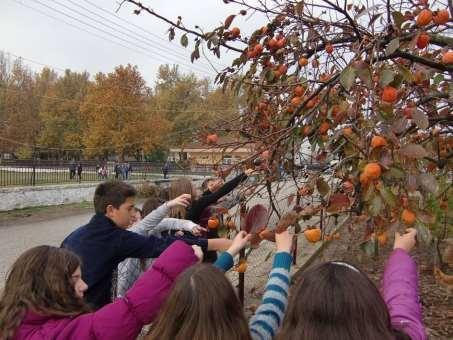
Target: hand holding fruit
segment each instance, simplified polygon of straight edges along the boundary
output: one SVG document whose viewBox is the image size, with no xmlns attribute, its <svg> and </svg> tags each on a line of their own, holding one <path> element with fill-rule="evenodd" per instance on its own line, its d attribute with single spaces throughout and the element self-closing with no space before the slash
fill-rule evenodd
<svg viewBox="0 0 453 340">
<path fill-rule="evenodd" d="M 402 235 L 398 232 L 395 233 L 394 249 L 395 249 L 399 248 L 404 250 L 409 253 L 414 247 L 416 243 L 416 237 L 417 233 L 416 229 L 412 228 L 408 228 L 407 230 L 406 228 L 406 233 Z"/>
<path fill-rule="evenodd" d="M 232 244 L 227 251 L 230 255 L 234 256 L 238 254 L 240 250 L 244 248 L 248 242 L 249 242 L 252 235 L 248 234 L 244 231 L 240 231 L 235 237 Z"/>
<path fill-rule="evenodd" d="M 172 200 L 167 202 L 167 206 L 170 208 L 176 207 L 178 206 L 187 207 L 190 205 L 191 199 L 191 195 L 189 194 L 183 194 L 179 196 Z"/>
</svg>

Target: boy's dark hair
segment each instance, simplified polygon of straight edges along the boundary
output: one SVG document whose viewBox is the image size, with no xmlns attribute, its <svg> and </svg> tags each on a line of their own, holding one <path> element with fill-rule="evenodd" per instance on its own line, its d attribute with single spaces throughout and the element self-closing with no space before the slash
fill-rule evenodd
<svg viewBox="0 0 453 340">
<path fill-rule="evenodd" d="M 137 193 L 134 187 L 128 184 L 121 181 L 111 180 L 102 183 L 98 185 L 95 191 L 94 196 L 94 204 L 95 212 L 105 214 L 107 206 L 110 205 L 118 209 L 129 197 L 135 197 Z"/>
</svg>

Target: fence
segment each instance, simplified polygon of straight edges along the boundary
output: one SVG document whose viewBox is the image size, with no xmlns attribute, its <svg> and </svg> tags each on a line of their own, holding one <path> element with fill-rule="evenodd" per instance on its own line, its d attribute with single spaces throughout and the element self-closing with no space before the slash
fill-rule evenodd
<svg viewBox="0 0 453 340">
<path fill-rule="evenodd" d="M 102 181 L 108 179 L 137 180 L 163 179 L 162 171 L 163 163 L 153 162 L 131 162 L 125 163 L 86 161 L 76 162 L 52 160 L 4 160 L 0 161 L 0 187 L 11 186 L 32 186 L 36 185 Z M 184 167 L 176 163 L 171 163 L 169 170 L 169 175 L 204 175 L 209 174 L 212 170 L 212 166 L 198 166 Z"/>
</svg>

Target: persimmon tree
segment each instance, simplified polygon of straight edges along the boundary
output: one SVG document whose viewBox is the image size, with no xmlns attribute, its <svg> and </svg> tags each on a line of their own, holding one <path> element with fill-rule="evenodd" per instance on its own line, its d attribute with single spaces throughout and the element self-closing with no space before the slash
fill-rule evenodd
<svg viewBox="0 0 453 340">
<path fill-rule="evenodd" d="M 179 17 L 175 20 L 165 17 L 138 1 L 126 0 L 122 3 L 133 4 L 135 14 L 147 13 L 169 24 L 169 39 L 178 39 L 183 46 L 194 48 L 191 57 L 193 63 L 207 50 L 220 59 L 226 50 L 237 52 L 237 57 L 230 66 L 218 72 L 216 81 L 219 85 L 245 95 L 247 102 L 230 124 L 207 127 L 207 143 L 216 144 L 213 134 L 229 133 L 239 137 L 236 146 L 251 145 L 255 151 L 247 161 L 259 161 L 263 187 L 269 190 L 270 206 L 277 211 L 270 185 L 279 179 L 281 167 L 294 181 L 294 195 L 298 197 L 320 195 L 320 207 L 311 207 L 309 212 L 356 213 L 357 221 L 366 225 L 364 250 L 371 253 L 378 243 L 385 244 L 389 226 L 414 226 L 418 228 L 420 237 L 429 241 L 432 234 L 441 239 L 451 230 L 453 200 L 451 192 L 453 145 L 452 125 L 453 83 L 453 6 L 452 1 L 387 0 L 361 1 L 328 0 L 310 1 L 223 1 L 242 6 L 242 10 L 227 17 L 221 26 L 206 31 L 196 25 L 193 30 Z M 308 142 L 314 160 L 325 163 L 333 171 L 328 177 L 324 171 L 312 172 L 308 175 L 299 168 L 298 155 Z M 241 16 L 255 15 L 260 24 L 250 35 L 241 31 Z M 299 219 L 308 208 L 298 205 L 299 200 L 288 199 L 294 202 Z"/>
</svg>

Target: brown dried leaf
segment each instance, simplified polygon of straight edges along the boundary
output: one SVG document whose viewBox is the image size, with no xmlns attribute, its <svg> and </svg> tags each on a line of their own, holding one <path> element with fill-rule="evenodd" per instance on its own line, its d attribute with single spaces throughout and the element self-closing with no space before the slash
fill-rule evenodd
<svg viewBox="0 0 453 340">
<path fill-rule="evenodd" d="M 228 16 L 225 20 L 224 25 L 225 29 L 228 29 L 236 15 L 232 15 Z"/>
<path fill-rule="evenodd" d="M 280 219 L 277 225 L 276 229 L 276 233 L 280 233 L 286 230 L 289 226 L 293 225 L 299 220 L 299 216 L 296 212 L 292 211 L 285 213 Z"/>
</svg>

